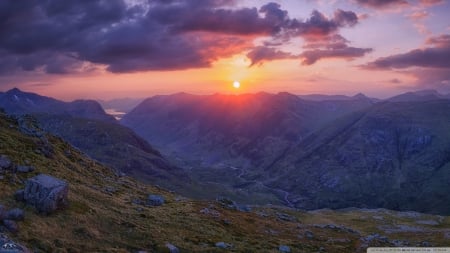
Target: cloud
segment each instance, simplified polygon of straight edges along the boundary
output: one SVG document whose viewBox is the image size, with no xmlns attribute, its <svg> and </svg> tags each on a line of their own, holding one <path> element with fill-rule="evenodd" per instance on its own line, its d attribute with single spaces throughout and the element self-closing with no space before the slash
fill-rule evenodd
<svg viewBox="0 0 450 253">
<path fill-rule="evenodd" d="M 355 2 L 366 7 L 375 8 L 380 9 L 387 8 L 395 6 L 399 6 L 408 5 L 409 3 L 405 0 L 355 0 Z"/>
<path fill-rule="evenodd" d="M 339 34 L 334 34 L 321 39 L 322 40 L 310 41 L 303 47 L 308 50 L 303 52 L 300 56 L 302 59 L 302 65 L 311 65 L 322 59 L 331 58 L 339 58 L 349 60 L 359 57 L 361 57 L 373 50 L 370 48 L 362 48 L 352 47 L 348 45 L 350 42 Z"/>
<path fill-rule="evenodd" d="M 360 67 L 371 70 L 391 70 L 414 76 L 416 79 L 416 85 L 423 87 L 444 89 L 450 91 L 450 86 L 448 82 L 450 79 L 450 34 L 445 34 L 428 38 L 425 43 L 426 47 L 413 50 L 403 53 L 380 58 Z"/>
<path fill-rule="evenodd" d="M 6 0 L 0 2 L 0 74 L 15 73 L 22 71 L 36 71 L 54 74 L 76 73 L 95 69 L 95 65 L 112 72 L 128 72 L 154 70 L 174 70 L 209 67 L 217 59 L 248 51 L 255 63 L 292 56 L 276 49 L 254 47 L 253 40 L 258 37 L 269 37 L 274 40 L 286 42 L 293 38 L 301 37 L 311 41 L 337 34 L 340 28 L 355 26 L 358 22 L 358 16 L 352 11 L 336 10 L 332 16 L 328 17 L 318 11 L 313 11 L 308 19 L 302 20 L 289 17 L 289 13 L 276 3 L 268 3 L 259 8 L 236 7 L 237 1 L 219 0 L 152 0 L 133 3 L 123 0 L 93 0 L 89 1 L 69 0 L 64 1 L 54 0 L 43 1 L 25 0 L 20 1 Z"/>
<path fill-rule="evenodd" d="M 259 65 L 266 61 L 269 61 L 283 59 L 293 59 L 297 57 L 295 55 L 274 49 L 274 48 L 260 46 L 260 47 L 253 48 L 247 55 L 247 56 L 251 61 L 251 65 L 249 66 L 253 66 L 259 64 Z"/>
<path fill-rule="evenodd" d="M 412 67 L 435 68 L 445 68 L 450 70 L 450 35 L 441 35 L 441 36 L 429 38 L 426 43 L 432 47 L 416 49 L 402 54 L 397 54 L 380 58 L 364 66 L 365 68 L 372 69 L 403 69 Z"/>
</svg>

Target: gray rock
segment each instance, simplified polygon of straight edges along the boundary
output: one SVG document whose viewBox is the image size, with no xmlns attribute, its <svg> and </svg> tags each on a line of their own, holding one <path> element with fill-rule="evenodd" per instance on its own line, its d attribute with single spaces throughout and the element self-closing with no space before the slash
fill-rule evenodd
<svg viewBox="0 0 450 253">
<path fill-rule="evenodd" d="M 48 214 L 52 213 L 58 209 L 63 207 L 67 205 L 68 184 L 66 182 L 48 175 L 42 174 L 27 180 L 26 185 L 24 192 L 24 199 L 26 203 L 33 206 L 40 212 Z"/>
<path fill-rule="evenodd" d="M 0 253 L 33 253 L 25 247 L 19 244 L 14 242 L 4 234 L 0 233 Z"/>
<path fill-rule="evenodd" d="M 6 212 L 6 219 L 10 220 L 19 221 L 23 221 L 24 219 L 24 215 L 25 215 L 23 210 L 19 208 L 15 208 Z"/>
<path fill-rule="evenodd" d="M 1 155 L 0 158 L 0 170 L 3 169 L 10 169 L 12 166 L 13 165 L 11 161 L 8 156 L 4 155 Z"/>
<path fill-rule="evenodd" d="M 17 167 L 16 171 L 20 173 L 27 173 L 31 172 L 35 170 L 35 167 L 33 166 L 24 165 L 21 165 L 17 166 Z"/>
<path fill-rule="evenodd" d="M 280 252 L 286 253 L 290 253 L 291 251 L 289 246 L 285 245 L 280 245 L 278 249 L 279 249 Z"/>
<path fill-rule="evenodd" d="M 149 194 L 147 201 L 147 205 L 152 206 L 160 206 L 164 204 L 165 202 L 165 198 L 163 196 L 159 195 L 155 195 L 151 194 L 150 196 Z"/>
<path fill-rule="evenodd" d="M 223 242 L 219 242 L 214 245 L 218 248 L 224 249 L 228 249 L 233 247 L 233 245 L 228 243 Z"/>
<path fill-rule="evenodd" d="M 3 224 L 6 229 L 12 233 L 17 233 L 19 229 L 19 228 L 16 222 L 12 220 L 5 219 L 4 221 L 3 219 Z"/>
<path fill-rule="evenodd" d="M 180 252 L 178 248 L 175 246 L 169 243 L 167 243 L 166 246 L 169 250 L 170 253 L 178 253 Z"/>
<path fill-rule="evenodd" d="M 313 232 L 309 231 L 308 229 L 304 234 L 306 238 L 310 239 L 314 239 L 314 235 Z"/>
</svg>

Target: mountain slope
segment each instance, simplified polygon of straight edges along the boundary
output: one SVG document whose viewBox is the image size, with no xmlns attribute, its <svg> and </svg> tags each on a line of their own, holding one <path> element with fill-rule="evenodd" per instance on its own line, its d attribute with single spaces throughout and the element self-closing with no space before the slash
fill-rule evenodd
<svg viewBox="0 0 450 253">
<path fill-rule="evenodd" d="M 129 175 L 133 175 L 142 180 L 159 184 L 165 186 L 171 186 L 180 185 L 176 182 L 188 180 L 186 174 L 172 165 L 155 149 L 131 130 L 121 125 L 111 116 L 105 113 L 99 103 L 91 100 L 78 100 L 71 102 L 64 102 L 51 98 L 32 93 L 23 92 L 17 89 L 13 89 L 0 96 L 0 108 L 4 108 L 8 113 L 17 115 L 32 114 L 38 121 L 44 130 L 61 137 L 93 158 Z"/>
<path fill-rule="evenodd" d="M 450 189 L 447 183 L 450 178 L 450 106 L 450 100 L 434 100 L 423 102 L 388 102 L 380 103 L 365 111 L 342 118 L 312 135 L 290 152 L 274 166 L 274 171 L 271 175 L 278 175 L 277 178 L 270 178 L 270 185 L 284 189 L 290 193 L 291 202 L 301 208 L 340 208 L 352 206 L 373 208 L 378 207 L 400 210 L 408 210 L 444 214 L 450 214 Z"/>
<path fill-rule="evenodd" d="M 17 121 L 0 112 L 0 154 L 9 156 L 14 164 L 28 164 L 37 168 L 34 172 L 27 174 L 13 174 L 7 171 L 0 180 L 0 195 L 1 203 L 9 207 L 19 207 L 25 209 L 25 221 L 20 222 L 19 233 L 8 235 L 35 252 L 136 252 L 142 250 L 150 252 L 169 252 L 166 243 L 174 244 L 181 252 L 224 252 L 217 245 L 231 245 L 231 252 L 277 252 L 281 245 L 287 245 L 292 252 L 313 251 L 339 252 L 365 252 L 368 246 L 397 246 L 401 245 L 424 246 L 445 246 L 449 239 L 450 218 L 416 213 L 404 213 L 385 210 L 345 210 L 337 211 L 323 210 L 311 212 L 303 212 L 279 207 L 254 207 L 253 211 L 243 212 L 227 209 L 217 202 L 193 201 L 175 196 L 156 187 L 146 185 L 127 177 L 119 177 L 111 170 L 91 160 L 59 138 L 48 135 L 43 136 L 25 135 Z M 14 191 L 23 187 L 23 180 L 39 173 L 45 173 L 67 181 L 69 185 L 69 206 L 49 216 L 37 214 L 34 209 L 13 200 Z M 148 194 L 158 194 L 165 197 L 166 204 L 156 207 L 149 207 L 138 203 L 147 198 Z M 52 158 L 37 152 L 43 145 L 51 146 Z M 43 138 L 48 141 L 43 143 Z"/>
</svg>

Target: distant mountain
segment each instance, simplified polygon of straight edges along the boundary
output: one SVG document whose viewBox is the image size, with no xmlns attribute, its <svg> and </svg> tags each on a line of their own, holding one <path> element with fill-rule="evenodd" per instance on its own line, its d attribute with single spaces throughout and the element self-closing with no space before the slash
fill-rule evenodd
<svg viewBox="0 0 450 253">
<path fill-rule="evenodd" d="M 413 210 L 433 213 L 450 214 L 450 189 L 448 185 L 450 178 L 450 101 L 437 99 L 429 101 L 405 102 L 382 102 L 364 111 L 343 117 L 311 135 L 300 144 L 288 152 L 274 164 L 271 172 L 265 175 L 270 186 L 280 188 L 290 193 L 289 199 L 296 207 L 309 209 L 322 208 L 342 208 L 351 206 L 372 208 L 381 207 L 398 210 Z"/>
<path fill-rule="evenodd" d="M 38 120 L 42 128 L 51 133 L 61 137 L 93 158 L 121 171 L 145 181 L 151 181 L 166 186 L 171 185 L 180 178 L 187 177 L 184 173 L 172 165 L 156 150 L 146 141 L 137 135 L 131 130 L 121 125 L 111 116 L 106 114 L 98 102 L 91 100 L 78 100 L 71 102 L 64 102 L 51 98 L 32 93 L 23 92 L 18 89 L 12 89 L 0 95 L 0 108 L 4 108 L 7 113 L 16 115 L 31 114 Z"/>
<path fill-rule="evenodd" d="M 363 99 L 367 98 L 375 102 L 379 101 L 379 99 L 366 97 L 364 94 L 360 93 L 357 94 L 353 96 L 339 95 L 331 95 L 315 94 L 299 95 L 297 96 L 305 100 L 316 101 L 342 101 L 359 99 Z"/>
<path fill-rule="evenodd" d="M 373 104 L 371 100 L 366 98 L 359 98 L 343 101 L 331 101 L 321 102 L 304 100 L 295 95 L 287 93 L 272 94 L 264 93 L 236 95 L 223 95 L 219 94 L 202 96 L 180 93 L 166 96 L 156 96 L 145 100 L 122 119 L 121 123 L 131 128 L 154 145 L 167 157 L 182 167 L 187 168 L 189 173 L 199 182 L 212 182 L 207 191 L 198 191 L 192 196 L 212 197 L 219 192 L 229 189 L 236 190 L 238 186 L 247 182 L 244 178 L 258 178 L 280 157 L 288 150 L 302 141 L 310 133 L 327 123 L 345 114 L 366 108 Z M 276 189 L 272 190 L 258 184 L 256 189 L 248 190 L 250 196 L 244 197 L 243 193 L 238 190 L 235 197 L 260 203 L 278 198 L 279 193 Z M 250 193 L 261 192 L 268 192 L 270 196 L 255 196 Z M 256 200 L 261 197 L 261 202 Z"/>
<path fill-rule="evenodd" d="M 9 113 L 13 114 L 36 113 L 42 113 L 63 115 L 67 115 L 71 116 L 112 122 L 115 119 L 111 116 L 106 114 L 98 102 L 91 100 L 76 100 L 72 102 L 65 102 L 33 93 L 24 92 L 16 88 L 14 88 L 0 95 L 0 107 L 5 109 Z"/>
<path fill-rule="evenodd" d="M 388 101 L 395 102 L 402 102 L 421 101 L 429 101 L 439 99 L 450 99 L 450 96 L 441 94 L 435 90 L 419 90 L 421 91 L 409 92 L 405 93 L 389 98 Z"/>
</svg>

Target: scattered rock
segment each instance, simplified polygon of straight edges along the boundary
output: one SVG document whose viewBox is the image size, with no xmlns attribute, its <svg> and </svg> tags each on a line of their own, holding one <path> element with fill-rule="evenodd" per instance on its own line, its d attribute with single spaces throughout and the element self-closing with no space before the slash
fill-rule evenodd
<svg viewBox="0 0 450 253">
<path fill-rule="evenodd" d="M 24 211 L 22 209 L 18 208 L 14 208 L 6 212 L 6 216 L 5 219 L 17 221 L 23 221 L 24 219 Z"/>
<path fill-rule="evenodd" d="M 214 217 L 219 217 L 220 215 L 221 214 L 217 211 L 209 208 L 204 208 L 200 210 L 200 213 L 207 215 L 210 215 Z"/>
<path fill-rule="evenodd" d="M 57 210 L 67 205 L 68 184 L 66 182 L 48 175 L 41 174 L 39 175 L 27 180 L 26 185 L 24 192 L 24 199 L 26 203 L 33 206 L 40 212 L 48 214 L 52 213 Z"/>
<path fill-rule="evenodd" d="M 305 237 L 309 239 L 314 239 L 314 235 L 313 232 L 312 232 L 308 230 L 307 229 L 304 233 Z"/>
<path fill-rule="evenodd" d="M 27 173 L 31 172 L 35 170 L 35 167 L 33 166 L 23 165 L 19 165 L 18 167 L 17 165 L 16 171 L 20 173 Z"/>
<path fill-rule="evenodd" d="M 290 253 L 291 251 L 289 246 L 285 245 L 280 245 L 278 249 L 280 252 L 286 253 Z"/>
<path fill-rule="evenodd" d="M 12 220 L 5 219 L 4 221 L 3 219 L 3 224 L 6 229 L 12 233 L 17 233 L 19 229 L 19 228 L 16 222 Z"/>
<path fill-rule="evenodd" d="M 233 245 L 228 243 L 223 242 L 219 242 L 214 245 L 218 248 L 225 249 L 229 249 L 233 247 Z"/>
<path fill-rule="evenodd" d="M 278 220 L 280 220 L 292 222 L 297 222 L 297 218 L 293 216 L 289 215 L 285 213 L 281 213 L 277 212 L 276 215 Z"/>
<path fill-rule="evenodd" d="M 219 196 L 216 200 L 220 205 L 228 209 L 236 210 L 237 208 L 237 203 L 232 200 L 228 198 Z"/>
<path fill-rule="evenodd" d="M 159 195 L 152 195 L 152 194 L 148 196 L 147 203 L 148 206 L 160 206 L 164 204 L 165 202 L 165 198 L 163 196 Z"/>
<path fill-rule="evenodd" d="M 169 250 L 170 253 L 179 253 L 179 249 L 175 246 L 169 243 L 167 243 L 166 246 Z"/>
</svg>

